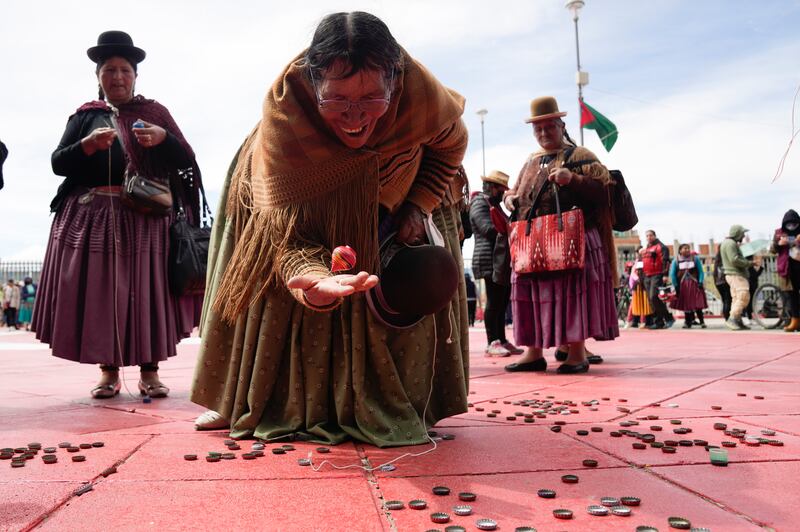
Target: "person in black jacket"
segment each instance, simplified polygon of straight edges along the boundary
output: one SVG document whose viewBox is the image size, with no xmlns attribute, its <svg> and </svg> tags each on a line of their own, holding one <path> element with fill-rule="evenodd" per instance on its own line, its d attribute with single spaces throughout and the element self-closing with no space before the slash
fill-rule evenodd
<svg viewBox="0 0 800 532">
<path fill-rule="evenodd" d="M 2 170 L 2 166 L 6 159 L 8 154 L 8 150 L 4 143 L 0 140 L 0 189 L 2 189 L 4 185 L 3 175 Z"/>
<path fill-rule="evenodd" d="M 198 325 L 203 297 L 174 295 L 167 286 L 167 260 L 171 217 L 146 214 L 124 203 L 121 196 L 126 173 L 136 173 L 167 185 L 173 177 L 172 193 L 186 208 L 187 223 L 198 226 L 200 174 L 193 151 L 165 106 L 135 93 L 138 65 L 147 55 L 126 32 L 108 31 L 98 37 L 97 45 L 86 51 L 95 66 L 100 98 L 82 105 L 68 120 L 63 136 L 51 158 L 54 174 L 66 177 L 50 205 L 54 215 L 31 324 L 37 339 L 50 345 L 53 356 L 77 362 L 100 366 L 100 380 L 90 393 L 96 399 L 112 398 L 121 391 L 120 366 L 140 366 L 139 392 L 152 398 L 166 397 L 169 390 L 158 378 L 159 363 L 177 354 L 176 345 Z M 179 180 L 178 170 L 194 169 L 193 181 Z"/>
<path fill-rule="evenodd" d="M 504 193 L 508 188 L 508 174 L 495 170 L 487 176 L 482 176 L 483 190 L 473 198 L 470 207 L 470 220 L 475 240 L 473 255 L 473 273 L 476 279 L 483 279 L 486 289 L 486 306 L 484 310 L 484 320 L 487 337 L 486 356 L 508 356 L 512 354 L 520 354 L 524 351 L 511 344 L 505 337 L 505 312 L 510 299 L 510 285 L 497 284 L 493 279 L 493 256 L 497 234 L 495 227 L 491 220 L 490 211 L 491 206 L 499 207 Z"/>
</svg>

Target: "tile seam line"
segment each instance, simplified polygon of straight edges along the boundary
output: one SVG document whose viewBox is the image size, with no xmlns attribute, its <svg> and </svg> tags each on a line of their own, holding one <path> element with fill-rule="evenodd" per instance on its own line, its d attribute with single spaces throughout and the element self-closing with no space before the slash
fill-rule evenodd
<svg viewBox="0 0 800 532">
<path fill-rule="evenodd" d="M 640 466 L 610 451 L 603 450 L 596 447 L 589 442 L 567 434 L 565 436 L 580 442 L 589 447 L 629 464 L 630 467 L 640 470 L 657 478 L 662 481 L 691 494 L 713 505 L 730 514 L 750 522 L 763 528 L 766 525 L 749 516 L 700 493 L 653 471 L 652 467 L 668 467 L 671 465 L 667 464 L 660 466 Z M 689 465 L 693 466 L 704 465 L 708 463 L 691 463 L 689 464 L 671 464 L 672 467 L 678 466 L 679 467 Z M 798 460 L 779 460 L 783 462 L 795 462 Z M 770 462 L 768 459 L 763 462 Z"/>
<path fill-rule="evenodd" d="M 362 469 L 364 477 L 367 482 L 372 497 L 373 503 L 380 503 L 380 506 L 376 505 L 375 509 L 378 516 L 384 516 L 389 525 L 390 532 L 398 532 L 399 530 L 390 510 L 386 509 L 383 491 L 380 487 L 379 478 L 375 476 L 373 471 Z M 357 453 L 363 464 L 371 468 L 372 464 L 362 444 L 354 443 L 353 445 Z M 383 520 L 381 520 L 382 526 L 383 529 Z"/>
<path fill-rule="evenodd" d="M 595 445 L 588 440 L 584 440 L 569 434 L 563 434 L 563 435 L 583 444 L 594 450 L 623 462 L 626 466 L 638 469 L 645 469 L 653 467 L 668 467 L 692 465 L 692 466 L 701 465 L 709 465 L 708 461 L 698 461 L 670 464 L 656 464 L 640 465 L 610 450 L 606 450 Z M 800 458 L 780 458 L 776 459 L 767 459 L 737 460 L 731 461 L 728 463 L 742 464 L 755 463 L 796 462 L 800 461 Z M 583 470 L 598 469 L 611 469 L 625 466 L 609 466 L 602 468 L 583 468 Z"/>
<path fill-rule="evenodd" d="M 663 482 L 686 492 L 710 504 L 731 515 L 739 518 L 761 528 L 769 529 L 767 524 L 760 521 L 734 508 L 716 500 L 667 477 L 649 468 L 641 468 L 645 473 L 657 478 Z"/>
<path fill-rule="evenodd" d="M 378 478 L 393 479 L 437 478 L 446 477 L 480 477 L 485 476 L 508 475 L 538 473 L 575 473 L 576 471 L 609 470 L 627 469 L 631 466 L 624 464 L 623 465 L 592 468 L 581 467 L 580 469 L 572 468 L 550 469 L 526 469 L 499 471 L 451 473 L 441 474 L 420 473 L 418 474 L 396 474 L 389 476 Z"/>
<path fill-rule="evenodd" d="M 774 428 L 770 424 L 766 423 L 762 424 L 757 424 L 752 421 L 747 421 L 740 418 L 743 416 L 731 416 L 730 420 L 742 423 L 748 425 L 752 427 L 765 428 L 779 432 L 795 436 L 800 436 L 800 433 L 795 432 L 783 429 Z M 760 417 L 766 416 L 770 416 L 768 415 L 763 415 Z"/>
<path fill-rule="evenodd" d="M 125 413 L 143 416 L 143 417 L 153 419 L 153 418 L 168 421 L 185 421 L 183 420 L 177 420 L 158 415 L 141 412 L 137 411 L 134 407 L 134 411 L 132 412 L 128 409 L 117 407 L 113 405 L 98 405 L 97 407 L 109 410 L 124 412 Z M 142 404 L 140 403 L 128 403 L 131 404 Z"/>
<path fill-rule="evenodd" d="M 671 400 L 702 388 L 730 378 L 731 377 L 770 363 L 775 362 L 798 352 L 799 351 L 792 351 L 772 359 L 763 361 L 751 366 L 711 380 L 698 385 L 671 396 L 655 401 L 657 403 L 662 403 Z M 612 422 L 639 412 L 647 408 L 651 407 L 652 403 L 648 405 L 633 409 L 629 412 L 612 419 Z"/>
<path fill-rule="evenodd" d="M 80 487 L 72 491 L 56 505 L 36 518 L 36 519 L 20 530 L 24 532 L 37 528 L 54 515 L 70 501 L 78 497 L 74 492 Z M 154 439 L 154 436 L 150 436 L 134 448 L 126 455 L 121 459 L 116 461 L 112 467 L 118 467 L 124 463 L 142 447 Z M 102 478 L 101 474 L 98 474 L 88 482 L 93 486 Z"/>
</svg>

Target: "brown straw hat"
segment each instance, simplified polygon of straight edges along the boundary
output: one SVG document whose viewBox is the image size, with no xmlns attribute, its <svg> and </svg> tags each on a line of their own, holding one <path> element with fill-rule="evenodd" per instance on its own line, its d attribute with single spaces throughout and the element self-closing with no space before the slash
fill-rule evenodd
<svg viewBox="0 0 800 532">
<path fill-rule="evenodd" d="M 503 172 L 497 170 L 493 170 L 488 176 L 481 176 L 482 181 L 485 182 L 497 184 L 502 186 L 508 189 L 509 176 Z"/>
<path fill-rule="evenodd" d="M 531 116 L 524 122 L 530 123 L 553 118 L 559 118 L 567 115 L 567 112 L 559 112 L 558 104 L 555 98 L 551 96 L 544 96 L 533 99 L 530 104 Z"/>
</svg>

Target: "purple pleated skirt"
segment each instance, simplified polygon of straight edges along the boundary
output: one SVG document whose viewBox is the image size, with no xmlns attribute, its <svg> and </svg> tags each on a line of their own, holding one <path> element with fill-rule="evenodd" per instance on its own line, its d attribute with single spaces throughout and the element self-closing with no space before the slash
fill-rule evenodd
<svg viewBox="0 0 800 532">
<path fill-rule="evenodd" d="M 53 221 L 32 319 L 32 327 L 38 339 L 50 345 L 54 356 L 82 363 L 127 366 L 163 361 L 176 354 L 176 344 L 190 334 L 199 321 L 203 297 L 174 297 L 168 289 L 167 270 L 170 217 L 152 217 L 140 214 L 121 204 L 116 193 L 82 188 L 67 197 Z"/>
<path fill-rule="evenodd" d="M 686 274 L 680 284 L 680 288 L 677 299 L 671 306 L 674 310 L 690 311 L 703 310 L 708 306 L 705 291 L 694 278 Z"/>
<path fill-rule="evenodd" d="M 585 264 L 583 269 L 558 272 L 512 275 L 512 297 L 514 333 L 516 344 L 541 348 L 554 347 L 593 338 L 597 340 L 611 340 L 620 335 L 613 288 L 608 259 L 597 229 L 586 230 L 585 241 Z"/>
</svg>

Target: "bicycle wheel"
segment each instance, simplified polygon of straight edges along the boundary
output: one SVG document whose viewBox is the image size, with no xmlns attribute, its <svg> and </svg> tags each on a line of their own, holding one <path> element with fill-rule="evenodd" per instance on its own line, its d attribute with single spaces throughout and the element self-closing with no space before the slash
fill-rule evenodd
<svg viewBox="0 0 800 532">
<path fill-rule="evenodd" d="M 785 302 L 782 294 L 778 287 L 772 284 L 763 284 L 757 288 L 754 294 L 752 303 L 753 313 L 753 317 L 757 323 L 766 329 L 774 329 L 779 327 L 784 324 Z"/>
<path fill-rule="evenodd" d="M 628 312 L 631 301 L 631 299 L 629 291 L 624 289 L 619 289 L 616 294 L 616 303 L 617 315 L 618 319 L 624 323 L 627 321 Z"/>
</svg>

